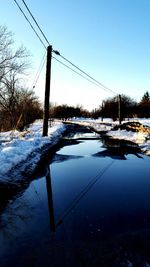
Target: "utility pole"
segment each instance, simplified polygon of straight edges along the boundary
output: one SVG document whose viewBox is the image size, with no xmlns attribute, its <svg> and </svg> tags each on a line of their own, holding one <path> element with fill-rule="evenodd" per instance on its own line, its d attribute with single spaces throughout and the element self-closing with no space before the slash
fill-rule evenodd
<svg viewBox="0 0 150 267">
<path fill-rule="evenodd" d="M 47 56 L 46 73 L 45 90 L 44 108 L 43 123 L 43 136 L 47 136 L 48 134 L 48 126 L 49 112 L 49 108 L 50 100 L 49 102 L 50 96 L 50 88 L 51 72 L 51 65 L 52 51 L 52 47 L 51 45 L 47 47 Z"/>
<path fill-rule="evenodd" d="M 121 95 L 119 93 L 118 98 L 118 113 L 119 123 L 121 126 Z"/>
</svg>

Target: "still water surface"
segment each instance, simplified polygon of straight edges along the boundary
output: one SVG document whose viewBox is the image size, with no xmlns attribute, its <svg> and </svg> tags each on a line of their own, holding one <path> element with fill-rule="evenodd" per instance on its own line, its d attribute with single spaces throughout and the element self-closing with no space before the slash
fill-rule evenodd
<svg viewBox="0 0 150 267">
<path fill-rule="evenodd" d="M 10 201 L 1 214 L 0 221 L 0 266 L 65 266 L 69 267 L 88 266 L 130 266 L 142 266 L 150 261 L 150 158 L 138 153 L 134 153 L 122 150 L 115 153 L 104 147 L 104 142 L 96 135 L 92 133 L 79 133 L 67 135 L 61 147 L 54 155 L 50 163 L 45 167 L 46 171 L 40 176 L 35 177 L 26 190 L 17 195 L 14 199 Z"/>
</svg>

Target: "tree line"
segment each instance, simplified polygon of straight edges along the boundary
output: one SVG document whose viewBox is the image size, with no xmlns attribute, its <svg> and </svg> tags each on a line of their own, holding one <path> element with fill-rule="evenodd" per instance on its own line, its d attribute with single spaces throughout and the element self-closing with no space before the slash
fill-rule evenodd
<svg viewBox="0 0 150 267">
<path fill-rule="evenodd" d="M 65 120 L 70 119 L 74 117 L 90 117 L 94 119 L 96 119 L 100 117 L 103 119 L 104 118 L 112 118 L 114 121 L 118 119 L 119 115 L 119 98 L 120 100 L 120 112 L 121 120 L 128 118 L 138 117 L 141 118 L 150 118 L 150 96 L 148 91 L 146 91 L 143 96 L 139 103 L 138 103 L 132 99 L 128 96 L 124 95 L 125 94 L 120 95 L 120 99 L 118 96 L 106 99 L 102 103 L 98 108 L 90 112 L 84 109 L 80 106 L 74 107 L 66 105 L 53 106 L 49 109 L 51 110 L 50 115 L 51 118 L 56 118 Z"/>
<path fill-rule="evenodd" d="M 33 89 L 28 89 L 25 85 L 24 79 L 23 78 L 26 72 L 29 67 L 29 52 L 22 46 L 15 50 L 14 47 L 14 42 L 12 33 L 8 31 L 6 27 L 0 25 L 0 131 L 11 130 L 16 128 L 22 130 L 26 126 L 31 123 L 35 120 L 43 117 L 43 111 L 42 106 L 38 98 L 34 93 Z M 50 117 L 65 120 L 75 117 L 90 117 L 95 119 L 99 117 L 104 118 L 111 118 L 114 120 L 118 119 L 118 96 L 110 98 L 103 101 L 101 105 L 97 108 L 90 112 L 86 110 L 81 106 L 76 106 L 76 107 L 65 105 L 67 104 L 59 105 L 50 104 Z M 148 91 L 146 91 L 141 99 L 139 103 L 138 103 L 129 97 L 123 94 L 120 97 L 120 113 L 121 119 L 133 117 L 143 117 L 147 118 L 150 117 L 150 96 Z"/>
<path fill-rule="evenodd" d="M 119 103 L 120 105 L 120 112 L 121 120 L 125 119 L 126 118 L 131 118 L 135 117 L 144 118 L 150 118 L 150 96 L 148 91 L 146 91 L 139 102 L 137 102 L 128 96 L 124 95 L 125 94 L 120 95 L 120 104 L 119 101 L 119 97 L 117 96 L 110 98 L 107 99 L 103 101 L 101 106 L 99 108 L 92 112 L 92 116 L 95 118 L 101 117 L 104 118 L 112 118 L 114 121 L 118 119 L 119 115 Z"/>
</svg>

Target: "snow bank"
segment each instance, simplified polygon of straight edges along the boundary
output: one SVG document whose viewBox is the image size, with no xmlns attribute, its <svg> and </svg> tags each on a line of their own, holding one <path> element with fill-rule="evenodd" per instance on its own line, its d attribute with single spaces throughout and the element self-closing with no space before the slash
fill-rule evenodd
<svg viewBox="0 0 150 267">
<path fill-rule="evenodd" d="M 34 155 L 34 157 L 33 164 L 37 163 L 40 158 L 41 154 L 41 150 L 47 145 L 48 147 L 57 143 L 61 135 L 64 131 L 65 129 L 65 125 L 61 123 L 56 123 L 51 127 L 48 128 L 48 137 L 42 137 L 42 121 L 38 120 L 34 124 L 30 126 L 26 132 L 17 132 L 19 131 L 2 133 L 0 135 L 0 176 L 2 176 L 9 172 L 9 171 L 21 162 L 27 160 L 27 159 L 30 155 Z M 36 152 L 39 151 L 39 153 Z"/>
<path fill-rule="evenodd" d="M 110 136 L 117 139 L 121 139 L 128 140 L 134 142 L 138 144 L 142 144 L 145 143 L 146 137 L 147 137 L 147 133 L 140 132 L 136 132 L 123 130 L 117 130 L 115 131 L 109 131 L 108 134 Z"/>
<path fill-rule="evenodd" d="M 138 144 L 141 149 L 143 153 L 150 156 L 150 140 L 148 140 L 148 135 L 147 133 L 139 132 L 135 132 L 123 130 L 119 130 L 115 131 L 111 131 L 107 134 L 113 138 L 117 139 L 121 139 L 131 141 L 137 144 Z"/>
<path fill-rule="evenodd" d="M 113 122 L 112 119 L 103 119 L 103 121 L 101 121 L 101 118 L 95 120 L 87 119 L 81 119 L 83 120 L 77 119 L 73 121 L 80 124 L 91 127 L 95 130 L 99 132 L 105 131 L 107 132 L 106 134 L 111 137 L 115 139 L 121 139 L 130 141 L 134 142 L 139 145 L 141 149 L 146 155 L 150 155 L 150 135 L 147 133 L 141 132 L 137 132 L 122 130 L 118 130 L 112 131 L 112 128 L 116 125 L 118 125 L 118 121 Z M 142 119 L 137 118 L 133 118 L 133 119 L 126 120 L 121 123 L 125 123 L 129 121 L 134 121 L 139 122 L 144 125 L 150 127 L 150 119 L 146 119 L 140 118 Z"/>
</svg>

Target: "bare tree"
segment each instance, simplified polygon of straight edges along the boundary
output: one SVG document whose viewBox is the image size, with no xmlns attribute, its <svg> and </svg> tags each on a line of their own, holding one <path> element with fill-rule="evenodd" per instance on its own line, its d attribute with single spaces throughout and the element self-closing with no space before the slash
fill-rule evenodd
<svg viewBox="0 0 150 267">
<path fill-rule="evenodd" d="M 22 46 L 17 49 L 14 49 L 14 42 L 12 33 L 8 31 L 6 27 L 0 25 L 0 130 L 9 130 L 15 127 L 19 118 L 22 113 L 22 119 L 20 123 L 23 127 L 25 124 L 30 122 L 38 116 L 41 111 L 39 102 L 33 91 L 26 90 L 22 78 L 29 66 L 29 52 Z M 26 118 L 28 113 L 28 119 Z"/>
<path fill-rule="evenodd" d="M 34 91 L 32 90 L 21 88 L 23 89 L 19 90 L 17 94 L 18 94 L 17 109 L 15 115 L 16 113 L 16 120 L 18 120 L 18 118 L 21 118 L 18 127 L 21 130 L 26 126 L 33 122 L 36 119 L 42 118 L 43 116 L 43 112 L 38 97 L 36 96 Z"/>
<path fill-rule="evenodd" d="M 29 52 L 22 46 L 15 50 L 13 49 L 14 43 L 14 41 L 12 37 L 13 36 L 12 33 L 7 30 L 7 27 L 3 26 L 0 26 L 0 83 L 5 76 L 11 72 L 22 73 L 28 67 L 29 63 L 27 59 L 29 55 Z"/>
</svg>

